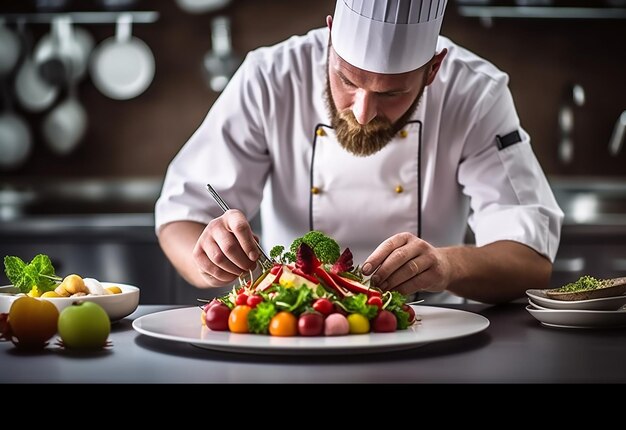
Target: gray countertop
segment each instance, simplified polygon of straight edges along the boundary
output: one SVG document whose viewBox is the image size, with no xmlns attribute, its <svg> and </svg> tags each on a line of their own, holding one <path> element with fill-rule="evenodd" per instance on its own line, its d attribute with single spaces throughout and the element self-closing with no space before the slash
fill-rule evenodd
<svg viewBox="0 0 626 430">
<path fill-rule="evenodd" d="M 171 306 L 142 306 L 133 314 L 114 326 L 110 337 L 114 346 L 108 350 L 89 354 L 77 354 L 49 347 L 42 352 L 22 353 L 9 342 L 0 343 L 0 383 L 27 383 L 42 382 L 67 383 L 359 383 L 626 383 L 626 329 L 556 329 L 542 326 L 525 311 L 523 303 L 489 307 L 482 305 L 457 305 L 448 307 L 477 312 L 488 318 L 492 324 L 484 331 L 467 337 L 434 343 L 404 351 L 342 356 L 274 356 L 230 353 L 201 349 L 188 344 L 161 340 L 138 334 L 132 327 L 132 320 L 142 315 L 171 308 Z"/>
</svg>

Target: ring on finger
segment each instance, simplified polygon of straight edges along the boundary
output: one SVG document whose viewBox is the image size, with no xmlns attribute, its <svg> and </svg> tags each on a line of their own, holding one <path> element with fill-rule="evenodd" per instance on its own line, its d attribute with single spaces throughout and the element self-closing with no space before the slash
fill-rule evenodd
<svg viewBox="0 0 626 430">
<path fill-rule="evenodd" d="M 409 265 L 411 272 L 417 275 L 420 273 L 418 264 L 417 264 L 415 260 L 411 260 L 410 262 L 409 260 Z"/>
</svg>

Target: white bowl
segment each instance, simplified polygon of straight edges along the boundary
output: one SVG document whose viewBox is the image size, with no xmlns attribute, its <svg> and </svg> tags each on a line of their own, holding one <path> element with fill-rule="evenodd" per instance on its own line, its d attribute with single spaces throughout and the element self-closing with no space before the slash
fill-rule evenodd
<svg viewBox="0 0 626 430">
<path fill-rule="evenodd" d="M 42 300 L 47 300 L 53 303 L 60 312 L 66 307 L 77 301 L 89 301 L 94 302 L 102 306 L 107 313 L 112 322 L 119 320 L 131 314 L 137 308 L 139 301 L 140 291 L 138 287 L 124 284 L 105 282 L 100 282 L 104 288 L 118 286 L 123 293 L 106 295 L 90 295 L 79 297 L 52 297 L 42 298 Z M 0 294 L 0 313 L 8 313 L 12 303 L 21 295 L 7 294 Z"/>
</svg>

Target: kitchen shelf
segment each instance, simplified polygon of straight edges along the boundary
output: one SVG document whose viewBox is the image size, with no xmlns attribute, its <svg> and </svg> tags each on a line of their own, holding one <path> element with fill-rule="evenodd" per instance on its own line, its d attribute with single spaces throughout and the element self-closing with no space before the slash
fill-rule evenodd
<svg viewBox="0 0 626 430">
<path fill-rule="evenodd" d="M 152 23 L 156 22 L 159 17 L 159 12 L 155 11 L 121 11 L 117 12 L 107 11 L 87 11 L 83 12 L 70 12 L 48 13 L 20 13 L 0 14 L 0 21 L 3 20 L 10 22 L 37 23 L 50 23 L 60 16 L 65 16 L 70 18 L 73 23 L 78 24 L 102 24 L 115 23 L 120 16 L 131 16 L 133 24 Z"/>
<path fill-rule="evenodd" d="M 483 19 L 502 18 L 545 19 L 626 19 L 626 8 L 603 8 L 581 7 L 560 7 L 538 6 L 501 6 L 468 5 L 464 6 L 458 6 L 458 12 L 461 16 L 470 17 L 475 17 Z"/>
</svg>

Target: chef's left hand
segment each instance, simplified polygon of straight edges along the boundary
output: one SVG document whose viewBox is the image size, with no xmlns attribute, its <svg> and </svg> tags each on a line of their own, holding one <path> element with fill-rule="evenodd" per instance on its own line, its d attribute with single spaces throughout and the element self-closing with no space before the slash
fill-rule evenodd
<svg viewBox="0 0 626 430">
<path fill-rule="evenodd" d="M 363 266 L 363 273 L 368 276 L 378 267 L 377 271 L 372 277 L 372 285 L 383 290 L 394 290 L 402 294 L 406 295 L 421 291 L 436 292 L 444 291 L 450 283 L 451 272 L 450 265 L 444 253 L 427 242 L 409 233 L 399 233 L 384 241 L 367 259 Z"/>
</svg>

